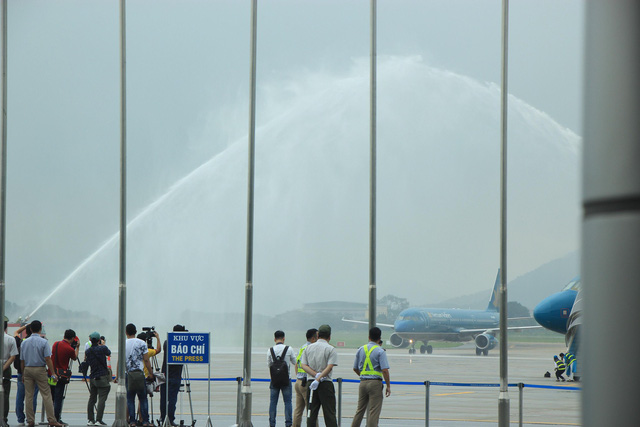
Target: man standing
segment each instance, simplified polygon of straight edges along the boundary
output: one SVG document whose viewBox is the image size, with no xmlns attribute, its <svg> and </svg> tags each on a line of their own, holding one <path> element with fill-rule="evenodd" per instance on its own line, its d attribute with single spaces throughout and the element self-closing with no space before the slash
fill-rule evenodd
<svg viewBox="0 0 640 427">
<path fill-rule="evenodd" d="M 35 425 L 35 419 L 34 408 L 30 403 L 33 399 L 35 385 L 37 384 L 43 399 L 43 401 L 49 425 L 55 427 L 62 427 L 55 417 L 53 403 L 47 377 L 47 367 L 52 373 L 51 377 L 55 383 L 58 379 L 51 358 L 51 349 L 46 339 L 40 336 L 42 325 L 40 321 L 35 320 L 31 322 L 32 335 L 22 343 L 20 356 L 25 390 L 26 412 L 27 424 L 31 427 Z"/>
<path fill-rule="evenodd" d="M 9 401 L 9 397 L 11 386 L 11 378 L 12 376 L 11 365 L 18 354 L 18 351 L 15 339 L 11 336 L 7 334 L 7 329 L 8 323 L 5 317 L 4 326 L 4 354 L 2 358 L 3 372 L 4 406 L 4 412 L 3 416 L 5 425 L 8 425 Z"/>
<path fill-rule="evenodd" d="M 56 374 L 60 374 L 63 371 L 69 370 L 69 360 L 77 360 L 79 348 L 75 330 L 69 329 L 65 331 L 63 340 L 54 343 L 51 350 L 54 369 Z M 62 424 L 66 424 L 61 419 L 61 414 L 66 386 L 68 383 L 68 378 L 59 377 L 57 385 L 50 385 L 51 389 L 55 415 L 58 422 Z"/>
<path fill-rule="evenodd" d="M 277 403 L 281 391 L 285 407 L 285 426 L 292 427 L 292 390 L 290 378 L 289 379 L 290 366 L 296 366 L 296 360 L 292 350 L 289 346 L 284 346 L 285 334 L 281 329 L 274 332 L 274 339 L 275 345 L 269 349 L 267 360 L 271 375 L 270 392 L 269 422 L 271 427 L 276 427 Z"/>
<path fill-rule="evenodd" d="M 301 360 L 302 367 L 314 380 L 310 386 L 311 391 L 310 400 L 310 415 L 307 422 L 307 426 L 312 427 L 316 426 L 320 406 L 322 406 L 325 423 L 327 427 L 337 427 L 335 389 L 331 379 L 331 373 L 334 366 L 337 366 L 337 353 L 334 347 L 329 344 L 331 336 L 331 327 L 328 325 L 321 325 L 318 330 L 318 342 L 308 345 L 302 355 Z"/>
<path fill-rule="evenodd" d="M 316 342 L 318 338 L 318 329 L 312 328 L 306 332 L 307 343 L 300 349 L 296 360 L 297 372 L 297 380 L 295 384 L 296 404 L 293 416 L 293 427 L 301 427 L 302 415 L 308 403 L 308 388 L 306 376 L 307 376 L 301 365 L 301 357 L 304 351 L 307 347 L 309 345 Z"/>
<path fill-rule="evenodd" d="M 167 342 L 165 341 L 163 345 L 164 353 L 162 371 L 167 379 L 169 396 L 168 394 L 168 405 L 169 409 L 168 412 L 170 424 L 173 426 L 178 426 L 175 422 L 175 413 L 177 398 L 179 392 L 182 379 L 182 364 L 169 364 L 168 375 L 167 374 Z M 160 403 L 161 415 L 163 422 L 165 418 L 167 402 L 167 384 L 162 384 L 160 389 L 161 393 Z M 186 327 L 183 325 L 176 324 L 173 328 L 173 332 L 187 332 Z"/>
<path fill-rule="evenodd" d="M 107 346 L 100 344 L 102 341 L 99 332 L 93 332 L 90 336 L 90 340 L 92 345 L 85 353 L 85 358 L 91 368 L 90 381 L 90 395 L 87 407 L 88 426 L 105 426 L 103 419 L 105 404 L 110 391 L 111 376 L 108 369 L 107 360 L 111 353 Z M 97 401 L 97 412 L 94 418 L 94 406 Z"/>
<path fill-rule="evenodd" d="M 25 390 L 24 386 L 20 356 L 18 355 L 14 363 L 17 373 L 17 387 L 15 411 L 18 423 L 18 425 L 25 425 L 25 420 L 24 406 L 25 402 Z M 26 333 L 25 340 L 30 337 L 32 333 L 31 331 L 30 324 L 23 325 L 14 332 L 14 336 L 18 351 L 20 355 L 21 344 L 23 341 L 20 336 L 23 331 Z M 33 403 L 33 409 L 35 414 L 37 407 L 37 398 L 39 391 L 37 383 L 34 388 Z"/>
<path fill-rule="evenodd" d="M 360 427 L 365 411 L 367 412 L 367 427 L 377 427 L 383 402 L 382 385 L 383 377 L 386 384 L 386 398 L 391 394 L 390 387 L 389 366 L 385 351 L 378 344 L 381 339 L 381 330 L 377 327 L 372 327 L 369 332 L 369 342 L 367 345 L 360 347 L 356 354 L 353 369 L 360 379 L 358 405 L 351 427 Z"/>
<path fill-rule="evenodd" d="M 127 337 L 126 344 L 126 360 L 127 382 L 127 403 L 129 414 L 129 425 L 136 425 L 136 417 L 135 398 L 137 395 L 140 405 L 140 410 L 142 418 L 143 427 L 150 427 L 149 420 L 148 405 L 144 369 L 145 366 L 149 372 L 149 376 L 153 381 L 154 375 L 149 360 L 147 344 L 136 337 L 137 330 L 135 325 L 130 323 L 126 327 L 126 333 Z"/>
</svg>

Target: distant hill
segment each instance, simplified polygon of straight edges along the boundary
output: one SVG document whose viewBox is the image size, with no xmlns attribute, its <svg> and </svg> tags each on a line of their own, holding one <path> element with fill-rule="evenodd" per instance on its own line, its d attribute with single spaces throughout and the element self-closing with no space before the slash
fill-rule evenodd
<svg viewBox="0 0 640 427">
<path fill-rule="evenodd" d="M 556 259 L 508 282 L 507 291 L 508 300 L 518 302 L 531 310 L 543 299 L 555 292 L 559 291 L 573 278 L 579 274 L 580 262 L 578 252 L 572 252 L 561 258 Z M 487 305 L 491 291 L 490 286 L 486 290 L 472 294 L 445 300 L 439 303 L 426 305 L 434 307 L 459 308 L 484 309 Z"/>
</svg>

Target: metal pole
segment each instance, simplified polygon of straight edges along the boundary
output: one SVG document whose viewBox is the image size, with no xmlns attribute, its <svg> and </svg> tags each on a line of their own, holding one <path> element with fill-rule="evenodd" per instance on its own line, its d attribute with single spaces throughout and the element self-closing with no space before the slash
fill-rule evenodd
<svg viewBox="0 0 640 427">
<path fill-rule="evenodd" d="M 119 267 L 119 304 L 118 327 L 118 384 L 116 392 L 116 414 L 113 427 L 124 427 L 128 426 L 127 412 L 125 373 L 126 344 L 125 339 L 126 311 L 126 15 L 126 5 L 125 0 L 120 0 L 120 108 L 120 156 L 121 160 L 120 169 L 121 180 L 120 185 L 120 232 Z"/>
<path fill-rule="evenodd" d="M 519 384 L 518 382 L 519 396 L 519 426 L 522 427 L 523 425 L 523 395 L 524 383 L 520 382 Z"/>
<path fill-rule="evenodd" d="M 237 389 L 236 410 L 236 425 L 239 425 L 240 415 L 241 400 L 240 397 L 241 395 L 242 377 L 236 377 L 237 385 Z"/>
<path fill-rule="evenodd" d="M 498 419 L 500 427 L 505 427 L 509 425 L 510 408 L 509 407 L 508 384 L 507 309 L 507 122 L 508 92 L 507 88 L 508 76 L 507 72 L 508 58 L 508 0 L 502 0 L 502 50 L 501 103 L 501 160 L 500 227 L 500 346 L 500 387 L 498 407 Z"/>
<path fill-rule="evenodd" d="M 425 395 L 425 426 L 428 427 L 429 425 L 429 405 L 430 385 L 430 381 L 426 381 L 424 382 L 426 390 Z"/>
<path fill-rule="evenodd" d="M 341 426 L 342 405 L 342 391 L 343 379 L 341 378 L 337 378 L 338 388 L 338 409 L 337 407 L 338 412 L 337 414 L 338 418 L 337 420 L 338 422 L 338 426 Z"/>
<path fill-rule="evenodd" d="M 251 387 L 252 314 L 253 286 L 253 233 L 254 211 L 254 175 L 255 141 L 256 60 L 257 28 L 257 0 L 252 0 L 251 19 L 251 34 L 250 96 L 248 159 L 248 192 L 247 215 L 247 240 L 246 263 L 245 308 L 244 343 L 243 384 L 241 395 L 241 419 L 239 425 L 243 427 L 252 426 L 251 417 L 252 394 Z"/>
<path fill-rule="evenodd" d="M 640 323 L 640 311 L 635 308 L 640 296 L 640 181 L 640 67 L 640 1 L 597 1 L 591 0 L 586 3 L 585 39 L 584 126 L 583 166 L 582 280 L 584 295 L 584 317 L 578 362 L 583 367 L 582 419 L 584 427 L 637 425 L 640 414 L 638 384 L 640 377 L 635 356 L 640 353 L 640 340 L 627 338 L 637 336 L 636 326 Z M 613 359 L 616 372 L 625 373 L 624 380 L 610 373 Z M 622 353 L 631 357 L 614 357 Z"/>
<path fill-rule="evenodd" d="M 371 42 L 370 63 L 370 264 L 369 279 L 370 283 L 369 290 L 369 327 L 370 329 L 376 326 L 376 307 L 377 303 L 376 288 L 376 61 L 376 28 L 377 0 L 371 0 L 370 33 Z"/>
<path fill-rule="evenodd" d="M 2 138 L 0 150 L 0 154 L 1 158 L 0 163 L 1 172 L 0 183 L 0 318 L 4 323 L 5 313 L 5 285 L 6 231 L 6 171 L 7 163 L 6 159 L 7 151 L 7 52 L 7 0 L 2 1 L 2 117 L 1 121 L 2 131 Z M 4 387 L 0 387 L 0 414 L 4 414 Z M 4 358 L 4 338 L 0 342 L 0 359 Z M 0 426 L 7 426 L 3 416 L 0 416 Z"/>
</svg>

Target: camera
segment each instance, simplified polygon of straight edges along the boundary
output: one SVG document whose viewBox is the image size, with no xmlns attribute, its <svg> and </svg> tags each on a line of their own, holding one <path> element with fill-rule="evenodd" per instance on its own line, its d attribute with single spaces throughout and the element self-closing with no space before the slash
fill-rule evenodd
<svg viewBox="0 0 640 427">
<path fill-rule="evenodd" d="M 144 336 L 144 341 L 146 341 L 147 345 L 149 348 L 153 348 L 153 339 L 155 336 L 155 328 L 156 327 L 153 326 L 149 327 L 144 327 L 142 328 Z"/>
<path fill-rule="evenodd" d="M 78 347 L 79 341 L 79 339 L 76 335 L 71 342 L 71 344 L 70 344 L 73 349 L 76 349 Z"/>
</svg>

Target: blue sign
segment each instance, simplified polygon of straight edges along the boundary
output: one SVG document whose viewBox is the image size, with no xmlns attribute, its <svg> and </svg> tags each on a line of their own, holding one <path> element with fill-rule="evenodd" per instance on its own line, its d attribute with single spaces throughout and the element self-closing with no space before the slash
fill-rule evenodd
<svg viewBox="0 0 640 427">
<path fill-rule="evenodd" d="M 169 364 L 209 364 L 209 349 L 210 333 L 173 332 L 168 333 L 167 348 L 167 358 Z"/>
</svg>

